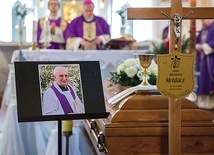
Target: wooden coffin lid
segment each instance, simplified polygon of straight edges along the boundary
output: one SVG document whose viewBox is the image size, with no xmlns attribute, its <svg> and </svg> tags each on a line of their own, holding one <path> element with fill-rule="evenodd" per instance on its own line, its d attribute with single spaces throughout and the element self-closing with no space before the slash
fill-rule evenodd
<svg viewBox="0 0 214 155">
<path fill-rule="evenodd" d="M 108 119 L 111 123 L 134 122 L 168 122 L 168 98 L 162 95 L 151 95 L 137 94 L 133 94 L 124 99 L 120 102 L 114 107 L 111 107 L 107 102 L 106 104 L 107 108 L 110 113 L 110 115 Z M 185 98 L 181 98 L 181 118 L 182 122 L 187 121 L 205 121 L 212 122 L 213 118 L 211 117 L 207 111 L 198 108 L 196 104 L 190 101 Z"/>
</svg>

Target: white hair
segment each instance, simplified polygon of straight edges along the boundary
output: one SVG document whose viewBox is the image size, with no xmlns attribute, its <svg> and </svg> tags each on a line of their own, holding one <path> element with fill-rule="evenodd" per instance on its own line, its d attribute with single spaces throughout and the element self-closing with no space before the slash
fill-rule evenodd
<svg viewBox="0 0 214 155">
<path fill-rule="evenodd" d="M 57 75 L 56 74 L 59 69 L 63 69 L 62 68 L 67 70 L 68 71 L 66 67 L 62 66 L 58 66 L 54 68 L 56 69 L 53 70 L 53 75 Z"/>
</svg>

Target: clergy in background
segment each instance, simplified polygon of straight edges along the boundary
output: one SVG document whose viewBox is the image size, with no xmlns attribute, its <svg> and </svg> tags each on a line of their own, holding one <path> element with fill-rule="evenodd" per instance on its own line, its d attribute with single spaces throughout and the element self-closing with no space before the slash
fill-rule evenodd
<svg viewBox="0 0 214 155">
<path fill-rule="evenodd" d="M 103 49 L 103 45 L 105 45 L 110 39 L 110 31 L 109 26 L 105 20 L 101 17 L 97 16 L 95 16 L 93 12 L 94 8 L 94 3 L 90 0 L 84 0 L 83 3 L 83 14 L 80 16 L 72 20 L 68 27 L 69 27 L 69 32 L 67 33 L 68 37 L 66 44 L 66 49 L 69 50 L 92 50 L 99 49 L 99 50 Z"/>
<path fill-rule="evenodd" d="M 45 45 L 47 49 L 65 49 L 66 35 L 67 25 L 68 27 L 67 21 L 58 16 L 58 11 L 60 7 L 60 5 L 58 1 L 56 0 L 49 0 L 48 5 L 48 9 L 50 10 L 50 14 L 47 18 L 43 18 L 39 19 L 37 29 L 37 42 L 40 48 L 44 47 Z"/>
<path fill-rule="evenodd" d="M 199 33 L 197 37 L 196 46 L 195 45 L 197 58 L 196 61 L 196 69 L 200 74 L 198 77 L 198 87 L 197 91 L 198 97 L 198 105 L 200 108 L 207 109 L 214 109 L 214 24 L 213 20 L 209 19 L 206 19 L 202 20 L 203 27 Z"/>
</svg>

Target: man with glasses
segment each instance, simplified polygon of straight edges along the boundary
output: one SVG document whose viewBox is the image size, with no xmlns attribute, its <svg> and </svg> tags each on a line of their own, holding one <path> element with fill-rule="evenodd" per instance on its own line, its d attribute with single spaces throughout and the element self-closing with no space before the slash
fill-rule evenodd
<svg viewBox="0 0 214 155">
<path fill-rule="evenodd" d="M 67 25 L 68 25 L 66 21 L 60 17 L 58 15 L 58 11 L 60 7 L 60 5 L 58 1 L 56 0 L 49 0 L 48 4 L 48 8 L 50 12 L 49 16 L 47 18 L 43 18 L 39 19 L 37 27 L 37 42 L 40 48 L 42 48 L 45 46 L 47 46 L 44 48 L 51 49 L 65 49 L 66 35 Z M 48 28 L 48 30 L 45 29 Z M 48 45 L 45 45 L 46 43 Z M 47 25 L 48 23 L 48 27 Z"/>
<path fill-rule="evenodd" d="M 71 50 L 94 50 L 99 49 L 99 50 L 103 49 L 103 47 L 110 39 L 110 33 L 109 26 L 105 20 L 101 17 L 97 16 L 95 16 L 93 12 L 94 10 L 94 3 L 90 0 L 84 0 L 83 3 L 83 14 L 80 16 L 74 19 L 73 20 L 69 25 L 69 32 L 67 33 L 68 37 L 66 44 L 66 49 Z"/>
<path fill-rule="evenodd" d="M 84 105 L 79 98 L 74 88 L 70 85 L 69 84 L 69 77 L 67 68 L 62 66 L 56 66 L 53 72 L 54 81 L 52 85 L 44 92 L 43 101 L 43 115 L 52 115 L 67 114 L 80 113 L 84 113 Z"/>
</svg>

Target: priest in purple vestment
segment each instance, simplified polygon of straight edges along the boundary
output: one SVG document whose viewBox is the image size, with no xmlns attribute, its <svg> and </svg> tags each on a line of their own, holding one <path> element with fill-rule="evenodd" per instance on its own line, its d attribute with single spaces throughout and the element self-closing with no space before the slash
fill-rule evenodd
<svg viewBox="0 0 214 155">
<path fill-rule="evenodd" d="M 214 82 L 214 22 L 210 19 L 204 19 L 203 21 L 202 19 L 203 27 L 197 37 L 197 43 L 195 47 L 197 52 L 196 55 L 197 55 L 196 64 L 196 69 L 200 74 L 198 78 L 198 87 L 197 91 L 198 97 L 198 106 L 205 109 L 214 109 Z"/>
<path fill-rule="evenodd" d="M 56 115 L 80 113 L 84 113 L 85 111 L 84 105 L 79 98 L 75 90 L 72 86 L 68 84 L 69 82 L 68 72 L 67 68 L 62 66 L 58 66 L 57 68 L 56 66 L 53 72 L 54 80 L 55 80 L 53 84 L 44 92 L 43 101 L 43 109 L 42 111 L 43 115 Z"/>
<path fill-rule="evenodd" d="M 110 31 L 109 26 L 105 20 L 101 17 L 94 15 L 93 11 L 94 9 L 94 3 L 90 0 L 84 0 L 83 3 L 83 14 L 80 16 L 72 20 L 72 21 L 69 25 L 69 32 L 67 33 L 68 37 L 66 44 L 66 49 L 69 50 L 94 50 L 99 49 L 99 50 L 103 49 L 104 45 L 110 40 Z"/>
<path fill-rule="evenodd" d="M 59 17 L 57 13 L 60 7 L 60 5 L 58 1 L 56 0 L 49 0 L 48 4 L 48 8 L 50 11 L 50 15 L 46 18 L 42 18 L 38 20 L 37 31 L 37 44 L 38 44 L 40 48 L 55 49 L 65 49 L 66 37 L 66 33 L 68 24 L 67 21 L 66 21 L 60 17 Z M 44 47 L 45 46 L 47 47 Z"/>
</svg>

